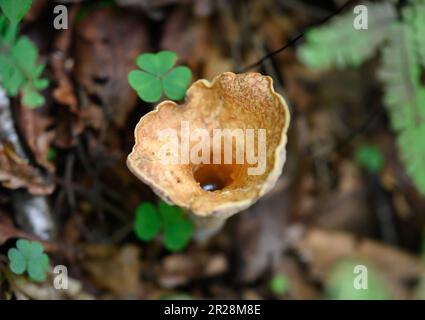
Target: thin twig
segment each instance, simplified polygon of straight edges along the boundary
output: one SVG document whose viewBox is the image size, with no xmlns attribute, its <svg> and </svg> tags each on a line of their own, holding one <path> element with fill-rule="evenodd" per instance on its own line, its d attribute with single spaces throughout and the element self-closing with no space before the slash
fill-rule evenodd
<svg viewBox="0 0 425 320">
<path fill-rule="evenodd" d="M 338 142 L 333 148 L 333 150 L 337 150 L 340 149 L 352 141 L 356 136 L 365 131 L 378 116 L 381 115 L 384 110 L 381 105 L 377 105 L 379 106 L 373 110 L 366 118 L 364 122 L 357 127 L 352 130 L 349 134 Z"/>
<path fill-rule="evenodd" d="M 291 40 L 282 47 L 266 55 L 260 59 L 256 62 L 238 71 L 238 73 L 242 73 L 254 68 L 255 68 L 263 64 L 263 62 L 269 59 L 285 50 L 293 45 L 299 40 L 304 37 L 306 31 L 303 31 L 303 32 Z M 335 11 L 330 14 L 320 21 L 315 25 L 312 27 L 321 25 L 325 23 L 330 19 L 341 12 L 347 7 L 357 0 L 348 0 L 347 2 Z"/>
</svg>

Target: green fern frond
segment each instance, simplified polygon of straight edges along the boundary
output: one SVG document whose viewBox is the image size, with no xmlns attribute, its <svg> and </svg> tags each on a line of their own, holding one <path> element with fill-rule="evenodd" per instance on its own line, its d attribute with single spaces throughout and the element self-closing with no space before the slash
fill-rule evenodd
<svg viewBox="0 0 425 320">
<path fill-rule="evenodd" d="M 385 88 L 384 101 L 389 111 L 392 128 L 398 132 L 397 143 L 406 171 L 409 176 L 422 193 L 425 195 L 425 89 L 421 84 L 421 69 L 419 63 L 419 56 L 417 53 L 416 39 L 417 35 L 413 25 L 406 23 L 397 23 L 392 28 L 387 45 L 382 49 L 382 65 L 379 72 L 380 79 L 384 82 Z"/>
<path fill-rule="evenodd" d="M 403 13 L 404 19 L 409 22 L 412 27 L 414 31 L 417 50 L 419 57 L 420 64 L 425 67 L 425 39 L 424 41 L 425 33 L 425 0 L 416 0 L 415 3 L 410 6 L 406 7 Z"/>
<path fill-rule="evenodd" d="M 368 10 L 368 30 L 356 30 L 353 25 L 355 16 L 352 11 L 335 18 L 330 24 L 308 31 L 306 35 L 307 41 L 298 51 L 299 59 L 312 68 L 316 68 L 325 69 L 334 66 L 340 69 L 348 66 L 353 67 L 359 66 L 367 59 L 373 56 L 377 49 L 387 37 L 389 28 L 396 19 L 396 13 L 393 5 L 389 3 L 366 3 Z"/>
</svg>

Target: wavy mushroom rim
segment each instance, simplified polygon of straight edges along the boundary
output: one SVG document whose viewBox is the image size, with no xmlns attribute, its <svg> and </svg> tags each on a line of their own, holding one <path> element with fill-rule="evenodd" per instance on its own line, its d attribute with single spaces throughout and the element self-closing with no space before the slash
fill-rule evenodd
<svg viewBox="0 0 425 320">
<path fill-rule="evenodd" d="M 285 115 L 285 119 L 281 133 L 280 141 L 274 153 L 274 162 L 273 167 L 265 179 L 260 185 L 261 187 L 256 196 L 250 198 L 237 201 L 231 201 L 218 205 L 212 210 L 208 212 L 202 212 L 194 210 L 191 206 L 176 199 L 172 199 L 172 197 L 164 188 L 159 188 L 156 182 L 141 173 L 132 165 L 131 160 L 132 155 L 136 153 L 136 147 L 140 144 L 138 134 L 137 136 L 138 129 L 143 123 L 147 117 L 151 117 L 160 111 L 163 106 L 171 104 L 175 107 L 183 108 L 189 103 L 186 101 L 180 105 L 170 100 L 163 101 L 156 106 L 155 109 L 145 114 L 139 121 L 136 126 L 134 131 L 135 141 L 132 151 L 128 156 L 126 163 L 129 170 L 140 180 L 149 186 L 154 192 L 158 196 L 169 204 L 179 206 L 192 214 L 196 217 L 203 218 L 216 218 L 225 219 L 241 211 L 246 209 L 252 205 L 273 188 L 282 172 L 284 164 L 286 161 L 286 154 L 287 134 L 291 119 L 288 105 L 285 100 L 280 94 L 276 92 L 273 86 L 273 79 L 269 76 L 265 76 L 255 72 L 250 73 L 260 75 L 268 81 L 268 85 L 271 95 L 277 97 L 283 109 Z M 226 72 L 217 76 L 211 81 L 204 79 L 194 82 L 188 90 L 187 96 L 190 96 L 190 90 L 201 83 L 206 89 L 211 89 L 223 75 L 230 75 L 234 76 L 235 74 L 231 72 Z"/>
</svg>

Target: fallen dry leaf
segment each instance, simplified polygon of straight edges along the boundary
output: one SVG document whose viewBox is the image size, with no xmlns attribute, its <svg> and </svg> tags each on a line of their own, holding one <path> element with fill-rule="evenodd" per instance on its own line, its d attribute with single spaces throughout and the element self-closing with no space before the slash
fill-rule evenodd
<svg viewBox="0 0 425 320">
<path fill-rule="evenodd" d="M 44 195 L 51 194 L 54 189 L 54 185 L 42 177 L 38 171 L 38 170 L 31 166 L 28 162 L 17 155 L 13 147 L 7 143 L 0 143 L 0 182 L 3 187 L 11 189 L 26 188 L 31 194 L 38 195 Z"/>
<path fill-rule="evenodd" d="M 44 168 L 52 172 L 53 172 L 55 168 L 52 162 L 48 161 L 48 155 L 50 148 L 55 136 L 55 131 L 49 128 L 54 124 L 54 119 L 47 114 L 47 110 L 45 108 L 31 109 L 20 105 L 18 115 L 18 127 L 26 143 L 34 156 L 36 162 Z"/>
<path fill-rule="evenodd" d="M 329 273 L 338 262 L 349 259 L 364 261 L 371 264 L 383 278 L 388 286 L 393 298 L 398 299 L 405 299 L 410 296 L 405 284 L 419 280 L 422 274 L 423 270 L 420 260 L 416 257 L 400 250 L 372 240 L 364 239 L 359 240 L 347 233 L 341 232 L 333 232 L 316 229 L 309 229 L 302 237 L 294 242 L 294 248 L 302 258 L 302 260 L 308 264 L 310 272 L 313 278 L 325 281 Z"/>
<path fill-rule="evenodd" d="M 51 60 L 52 70 L 58 84 L 58 85 L 53 92 L 53 96 L 58 103 L 68 106 L 70 110 L 75 113 L 77 112 L 77 105 L 78 103 L 74 88 L 71 80 L 70 73 L 74 64 L 72 58 L 69 57 L 70 49 L 72 42 L 72 37 L 74 28 L 74 24 L 70 24 L 69 28 L 58 33 L 57 37 L 54 41 L 54 50 L 51 56 Z M 80 7 L 79 5 L 73 5 L 69 11 L 69 20 L 73 21 Z"/>
<path fill-rule="evenodd" d="M 35 283 L 30 281 L 27 277 L 21 276 L 13 276 L 14 282 L 13 291 L 18 300 L 91 300 L 95 298 L 84 290 L 81 282 L 68 276 L 68 289 L 64 290 L 58 290 L 53 285 L 53 274 L 49 274 L 49 279 L 43 283 Z"/>
<path fill-rule="evenodd" d="M 110 246 L 94 245 L 89 245 L 84 247 L 85 255 L 82 263 L 84 268 L 89 274 L 92 281 L 105 290 L 109 291 L 114 295 L 121 298 L 141 298 L 144 291 L 140 278 L 141 267 L 140 254 L 140 247 L 132 245 L 125 245 L 119 248 Z"/>
<path fill-rule="evenodd" d="M 90 12 L 78 25 L 76 31 L 75 54 L 75 74 L 76 80 L 82 91 L 81 109 L 94 105 L 102 109 L 105 119 L 111 120 L 119 126 L 124 125 L 127 116 L 137 102 L 137 96 L 128 84 L 127 75 L 132 69 L 136 69 L 136 58 L 139 54 L 150 51 L 147 31 L 143 19 L 129 10 L 105 8 Z M 99 119 L 93 118 L 95 128 L 99 121 L 104 122 L 103 118 Z M 99 113 L 90 113 L 89 115 L 99 116 Z"/>
<path fill-rule="evenodd" d="M 287 226 L 289 215 L 283 208 L 290 206 L 290 201 L 288 186 L 288 176 L 286 173 L 278 182 L 270 194 L 240 215 L 238 223 L 236 227 L 236 251 L 239 261 L 239 280 L 243 282 L 250 282 L 259 278 L 265 271 L 271 267 L 276 267 L 280 261 L 280 258 L 287 244 L 285 231 Z"/>
<path fill-rule="evenodd" d="M 10 239 L 15 238 L 27 238 L 30 236 L 29 235 L 15 227 L 12 222 L 6 215 L 6 214 L 0 211 L 0 246 Z"/>
<path fill-rule="evenodd" d="M 213 254 L 200 251 L 187 254 L 179 253 L 169 255 L 164 258 L 160 267 L 156 271 L 161 286 L 167 288 L 174 288 L 183 285 L 188 284 L 188 282 L 202 278 L 211 277 L 221 275 L 228 270 L 228 262 L 226 257 L 222 254 Z"/>
</svg>

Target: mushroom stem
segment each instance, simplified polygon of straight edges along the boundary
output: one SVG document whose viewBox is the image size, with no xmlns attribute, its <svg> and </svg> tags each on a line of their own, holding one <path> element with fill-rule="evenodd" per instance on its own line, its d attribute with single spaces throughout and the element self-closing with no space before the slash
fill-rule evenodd
<svg viewBox="0 0 425 320">
<path fill-rule="evenodd" d="M 218 217 L 201 217 L 192 213 L 189 213 L 191 219 L 195 225 L 196 229 L 194 236 L 194 239 L 198 241 L 205 241 L 209 239 L 221 230 L 224 225 L 226 219 Z"/>
</svg>

